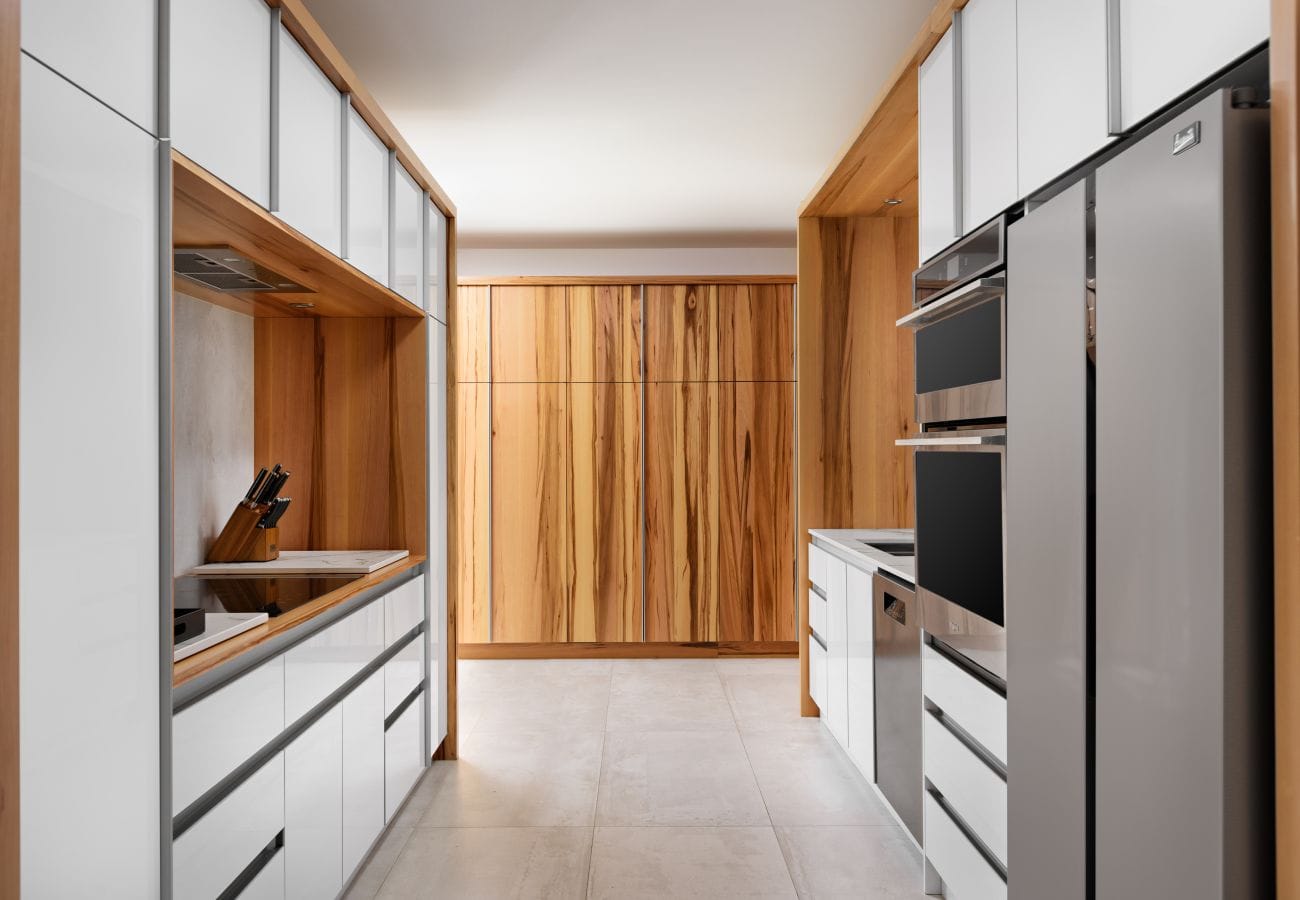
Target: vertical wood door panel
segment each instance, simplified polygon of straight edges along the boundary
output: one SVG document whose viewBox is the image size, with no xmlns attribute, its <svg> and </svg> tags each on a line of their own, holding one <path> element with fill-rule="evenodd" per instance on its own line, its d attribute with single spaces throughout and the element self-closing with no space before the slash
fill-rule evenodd
<svg viewBox="0 0 1300 900">
<path fill-rule="evenodd" d="M 489 380 L 489 288 L 485 286 L 459 287 L 452 325 L 452 336 L 454 368 L 455 382 L 485 382 Z"/>
<path fill-rule="evenodd" d="M 567 290 L 562 286 L 496 286 L 491 289 L 491 316 L 492 380 L 511 382 L 565 382 L 568 377 Z"/>
<path fill-rule="evenodd" d="M 641 400 L 639 386 L 632 384 L 574 384 L 569 385 L 570 451 L 571 470 L 569 510 L 571 515 L 574 568 L 571 617 L 571 640 L 617 642 L 642 640 L 641 458 Z"/>
<path fill-rule="evenodd" d="M 718 307 L 720 358 L 719 381 L 792 381 L 794 377 L 794 323 L 793 285 L 784 284 L 753 285 L 726 284 L 718 286 Z"/>
<path fill-rule="evenodd" d="M 646 595 L 647 641 L 717 641 L 717 584 L 719 472 L 718 384 L 646 384 Z"/>
<path fill-rule="evenodd" d="M 610 286 L 575 285 L 567 287 L 569 343 L 569 382 L 634 382 L 640 380 L 641 352 L 641 287 L 628 285 Z"/>
<path fill-rule="evenodd" d="M 492 415 L 492 640 L 497 642 L 564 641 L 571 639 L 568 614 L 572 567 L 571 544 L 567 530 L 569 422 L 567 412 L 567 387 L 562 384 L 526 384 L 498 383 L 493 386 Z"/>
<path fill-rule="evenodd" d="M 485 384 L 461 383 L 454 390 L 455 418 L 454 476 L 448 487 L 452 534 L 452 578 L 456 579 L 457 615 L 459 640 L 465 642 L 485 642 L 489 640 L 489 438 L 490 423 L 489 398 L 490 388 Z"/>
<path fill-rule="evenodd" d="M 779 382 L 741 382 L 719 384 L 720 474 L 719 483 L 718 639 L 726 641 L 796 640 L 795 610 L 793 492 L 793 385 Z"/>
<path fill-rule="evenodd" d="M 644 302 L 646 358 L 646 380 L 663 382 L 716 381 L 719 375 L 718 285 L 646 285 Z"/>
<path fill-rule="evenodd" d="M 280 548 L 293 550 L 311 549 L 313 510 L 311 485 L 315 484 L 316 450 L 319 441 L 317 412 L 319 400 L 318 318 L 256 318 L 254 325 L 254 463 L 260 466 L 270 466 L 278 462 L 293 474 L 285 488 L 285 495 L 293 498 L 293 504 L 278 524 Z"/>
</svg>

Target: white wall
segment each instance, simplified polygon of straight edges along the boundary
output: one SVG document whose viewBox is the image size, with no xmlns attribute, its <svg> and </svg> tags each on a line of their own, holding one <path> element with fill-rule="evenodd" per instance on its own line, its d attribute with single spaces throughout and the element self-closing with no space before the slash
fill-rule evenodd
<svg viewBox="0 0 1300 900">
<path fill-rule="evenodd" d="M 458 248 L 457 275 L 460 279 L 486 277 L 523 276 L 653 276 L 657 275 L 714 276 L 739 275 L 793 275 L 796 271 L 796 249 L 792 247 L 681 248 L 510 249 Z"/>
</svg>

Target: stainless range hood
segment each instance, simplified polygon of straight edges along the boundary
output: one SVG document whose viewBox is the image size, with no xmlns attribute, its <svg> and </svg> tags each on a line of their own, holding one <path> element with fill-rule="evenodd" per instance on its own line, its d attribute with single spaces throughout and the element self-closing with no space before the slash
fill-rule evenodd
<svg viewBox="0 0 1300 900">
<path fill-rule="evenodd" d="M 174 270 L 176 274 L 214 290 L 226 293 L 261 292 L 314 293 L 313 290 L 271 270 L 229 247 L 212 247 L 208 248 L 174 248 Z"/>
</svg>

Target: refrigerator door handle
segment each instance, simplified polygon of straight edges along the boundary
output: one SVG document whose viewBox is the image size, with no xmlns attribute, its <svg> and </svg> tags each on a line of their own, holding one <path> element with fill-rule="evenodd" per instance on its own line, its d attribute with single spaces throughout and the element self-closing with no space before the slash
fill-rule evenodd
<svg viewBox="0 0 1300 900">
<path fill-rule="evenodd" d="M 1122 73 L 1120 11 L 1121 0 L 1106 0 L 1106 70 L 1107 92 L 1107 130 L 1109 135 L 1118 136 L 1124 133 L 1122 110 L 1121 75 Z"/>
</svg>

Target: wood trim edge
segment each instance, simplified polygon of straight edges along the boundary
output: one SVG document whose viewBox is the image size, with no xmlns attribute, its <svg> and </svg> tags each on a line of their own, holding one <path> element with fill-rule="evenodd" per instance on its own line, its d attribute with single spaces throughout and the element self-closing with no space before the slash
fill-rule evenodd
<svg viewBox="0 0 1300 900">
<path fill-rule="evenodd" d="M 729 284 L 794 284 L 798 281 L 796 275 L 724 275 L 718 276 L 678 275 L 670 276 L 660 275 L 656 276 L 523 276 L 467 277 L 459 280 L 458 286 L 517 286 L 532 285 L 541 286 L 630 285 Z"/>
<path fill-rule="evenodd" d="M 461 659 L 605 659 L 786 657 L 797 657 L 798 641 L 767 641 L 757 642 L 719 641 L 715 642 L 533 642 L 460 643 L 458 652 Z"/>
</svg>

